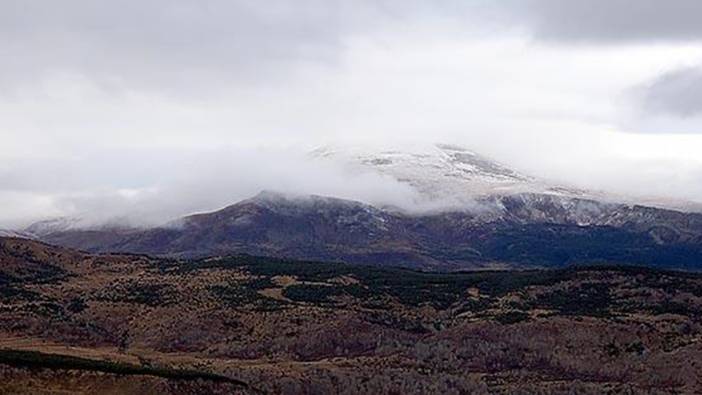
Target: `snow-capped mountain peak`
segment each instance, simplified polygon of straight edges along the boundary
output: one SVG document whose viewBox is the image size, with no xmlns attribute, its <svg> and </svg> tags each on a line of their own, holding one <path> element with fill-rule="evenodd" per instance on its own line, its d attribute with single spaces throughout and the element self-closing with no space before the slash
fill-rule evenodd
<svg viewBox="0 0 702 395">
<path fill-rule="evenodd" d="M 23 230 L 26 233 L 40 237 L 52 233 L 66 231 L 73 229 L 81 228 L 82 223 L 82 219 L 74 217 L 59 217 L 40 221 L 33 223 Z"/>
<path fill-rule="evenodd" d="M 414 188 L 426 199 L 432 201 L 474 201 L 497 195 L 501 196 L 525 193 L 554 195 L 583 198 L 593 198 L 596 194 L 568 186 L 558 185 L 527 175 L 466 148 L 447 144 L 433 144 L 431 145 L 415 145 L 394 149 L 359 147 L 346 148 L 326 147 L 315 150 L 311 155 L 320 159 L 335 160 L 361 171 L 376 172 L 393 178 Z"/>
</svg>

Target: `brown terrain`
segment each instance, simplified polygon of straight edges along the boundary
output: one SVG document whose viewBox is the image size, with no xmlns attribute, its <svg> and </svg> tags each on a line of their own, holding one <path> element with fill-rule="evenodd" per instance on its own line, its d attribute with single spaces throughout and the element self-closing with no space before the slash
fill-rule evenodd
<svg viewBox="0 0 702 395">
<path fill-rule="evenodd" d="M 24 239 L 0 238 L 0 393 L 16 394 L 113 393 L 163 394 L 236 393 L 309 394 L 531 393 L 701 393 L 702 385 L 702 275 L 623 266 L 580 267 L 552 270 L 427 273 L 403 269 L 286 260 L 246 256 L 181 260 L 132 255 L 92 255 Z"/>
</svg>

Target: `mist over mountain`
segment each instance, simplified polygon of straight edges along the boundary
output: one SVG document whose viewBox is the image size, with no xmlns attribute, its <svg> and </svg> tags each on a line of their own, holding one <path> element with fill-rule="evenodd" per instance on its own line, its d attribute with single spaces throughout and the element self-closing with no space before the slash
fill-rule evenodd
<svg viewBox="0 0 702 395">
<path fill-rule="evenodd" d="M 665 208 L 665 202 L 659 202 L 658 207 L 635 204 L 635 198 L 565 186 L 522 173 L 461 147 L 449 145 L 425 145 L 408 150 L 319 148 L 306 157 L 311 165 L 324 168 L 329 165 L 349 175 L 351 180 L 388 180 L 375 196 L 368 195 L 366 200 L 348 199 L 341 194 L 327 196 L 276 191 L 264 191 L 218 210 L 174 218 L 157 226 L 130 226 L 120 223 L 87 224 L 83 220 L 66 218 L 35 223 L 21 231 L 47 242 L 93 252 L 127 252 L 173 257 L 203 257 L 215 255 L 245 254 L 440 270 L 506 267 L 518 268 L 563 266 L 588 263 L 630 263 L 672 268 L 699 269 L 702 258 L 702 214 Z"/>
<path fill-rule="evenodd" d="M 700 211 L 700 204 L 670 197 L 664 192 L 644 196 L 583 187 L 576 182 L 560 181 L 522 171 L 463 146 L 414 142 L 393 144 L 329 144 L 310 150 L 291 149 L 283 150 L 270 149 L 225 151 L 204 154 L 206 161 L 188 154 L 177 161 L 172 158 L 157 167 L 169 164 L 168 174 L 140 174 L 156 180 L 156 186 L 87 193 L 68 193 L 55 201 L 62 215 L 31 217 L 19 222 L 7 222 L 5 229 L 23 229 L 33 224 L 37 227 L 54 226 L 81 228 L 120 227 L 147 227 L 161 226 L 180 217 L 194 213 L 213 211 L 257 194 L 264 189 L 291 195 L 319 195 L 359 201 L 381 208 L 389 208 L 415 214 L 450 211 L 484 211 L 493 209 L 487 197 L 529 193 L 597 200 L 602 202 L 636 204 L 686 211 Z"/>
</svg>

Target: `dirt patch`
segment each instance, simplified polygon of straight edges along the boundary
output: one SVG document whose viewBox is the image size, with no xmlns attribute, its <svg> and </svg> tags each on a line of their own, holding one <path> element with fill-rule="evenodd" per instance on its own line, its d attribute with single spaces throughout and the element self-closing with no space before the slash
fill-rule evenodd
<svg viewBox="0 0 702 395">
<path fill-rule="evenodd" d="M 277 285 L 284 287 L 286 287 L 290 285 L 298 284 L 299 282 L 296 276 L 282 275 L 278 275 L 280 276 L 275 276 L 271 277 L 271 281 Z"/>
<path fill-rule="evenodd" d="M 284 288 L 265 288 L 267 289 L 262 289 L 257 291 L 260 295 L 277 300 L 282 301 L 288 302 L 292 302 L 291 300 L 287 298 L 282 295 Z"/>
</svg>

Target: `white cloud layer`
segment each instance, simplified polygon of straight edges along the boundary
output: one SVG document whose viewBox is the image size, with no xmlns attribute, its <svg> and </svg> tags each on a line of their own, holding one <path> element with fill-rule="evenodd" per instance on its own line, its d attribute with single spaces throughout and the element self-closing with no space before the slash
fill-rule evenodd
<svg viewBox="0 0 702 395">
<path fill-rule="evenodd" d="M 0 228 L 50 216 L 88 213 L 100 219 L 124 216 L 156 222 L 194 211 L 214 209 L 266 189 L 335 195 L 375 202 L 411 202 L 411 193 L 383 179 L 352 178 L 339 169 L 316 169 L 299 157 L 309 150 L 324 144 L 410 140 L 451 142 L 465 145 L 532 174 L 591 188 L 702 201 L 702 122 L 698 71 L 702 61 L 702 30 L 697 20 L 702 7 L 698 1 L 623 1 L 568 2 L 544 0 L 502 2 L 472 1 L 222 1 L 66 1 L 8 0 L 0 3 L 0 189 Z"/>
</svg>

